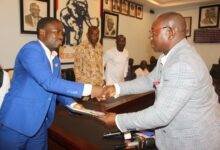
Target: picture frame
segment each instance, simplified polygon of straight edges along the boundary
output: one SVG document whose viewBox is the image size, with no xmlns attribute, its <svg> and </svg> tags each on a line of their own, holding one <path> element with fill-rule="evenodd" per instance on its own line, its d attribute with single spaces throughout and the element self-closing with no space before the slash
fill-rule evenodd
<svg viewBox="0 0 220 150">
<path fill-rule="evenodd" d="M 74 64 L 75 52 L 74 48 L 72 46 L 66 45 L 64 45 L 60 47 L 59 50 L 59 56 L 61 63 L 62 64 L 66 64 L 64 65 L 69 64 Z"/>
<path fill-rule="evenodd" d="M 104 38 L 116 38 L 116 37 L 118 34 L 118 14 L 108 13 L 110 12 L 104 12 L 103 19 L 103 27 L 102 31 L 103 31 L 102 33 Z"/>
<path fill-rule="evenodd" d="M 113 12 L 120 13 L 121 5 L 121 1 L 119 0 L 112 0 L 112 10 Z"/>
<path fill-rule="evenodd" d="M 103 9 L 104 11 L 108 11 L 111 12 L 112 10 L 112 0 L 103 0 Z"/>
<path fill-rule="evenodd" d="M 209 6 L 204 6 L 199 8 L 199 18 L 198 27 L 201 28 L 215 28 L 219 26 L 219 5 L 211 5 Z"/>
<path fill-rule="evenodd" d="M 130 2 L 129 3 L 129 15 L 133 17 L 136 17 L 136 3 Z"/>
<path fill-rule="evenodd" d="M 128 15 L 129 11 L 129 2 L 126 0 L 121 0 L 121 14 Z"/>
<path fill-rule="evenodd" d="M 186 24 L 186 37 L 190 37 L 191 35 L 191 31 L 192 21 L 192 17 L 184 17 Z"/>
<path fill-rule="evenodd" d="M 136 17 L 140 19 L 143 19 L 143 5 L 136 4 Z"/>
<path fill-rule="evenodd" d="M 38 22 L 41 18 L 50 16 L 50 0 L 20 0 L 20 27 L 21 33 L 28 34 L 36 34 L 37 32 L 37 24 Z M 36 19 L 33 19 L 34 18 Z"/>
</svg>

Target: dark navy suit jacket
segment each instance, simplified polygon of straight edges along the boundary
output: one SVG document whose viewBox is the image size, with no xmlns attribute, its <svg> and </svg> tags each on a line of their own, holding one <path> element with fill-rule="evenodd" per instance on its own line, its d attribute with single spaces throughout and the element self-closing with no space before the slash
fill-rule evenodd
<svg viewBox="0 0 220 150">
<path fill-rule="evenodd" d="M 84 85 L 79 83 L 72 82 L 61 79 L 60 62 L 59 58 L 55 57 L 53 61 L 53 73 L 51 70 L 50 64 L 44 50 L 38 41 L 32 41 L 23 46 L 17 55 L 14 69 L 14 73 L 12 81 L 11 87 L 8 93 L 5 97 L 2 107 L 0 111 L 0 123 L 27 136 L 33 136 L 39 129 L 44 121 L 46 121 L 46 125 L 49 127 L 53 121 L 55 110 L 56 103 L 56 99 L 60 100 L 64 105 L 70 104 L 74 101 L 71 97 L 80 98 L 82 95 Z"/>
</svg>

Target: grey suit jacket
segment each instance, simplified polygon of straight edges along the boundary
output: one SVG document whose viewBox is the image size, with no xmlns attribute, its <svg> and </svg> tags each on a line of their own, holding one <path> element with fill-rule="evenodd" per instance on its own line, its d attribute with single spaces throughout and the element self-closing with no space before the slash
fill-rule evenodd
<svg viewBox="0 0 220 150">
<path fill-rule="evenodd" d="M 117 115 L 116 123 L 120 130 L 124 131 L 129 130 L 140 130 L 156 128 L 155 132 L 156 134 L 156 144 L 159 149 L 170 150 L 220 150 L 220 106 L 217 100 L 217 95 L 212 84 L 212 79 L 209 74 L 209 72 L 204 62 L 194 49 L 189 44 L 185 38 L 172 48 L 165 64 L 161 65 L 161 56 L 159 59 L 156 68 L 147 76 L 119 84 L 120 88 L 120 95 L 140 93 L 155 89 L 156 96 L 154 105 L 141 111 L 137 112 Z"/>
</svg>

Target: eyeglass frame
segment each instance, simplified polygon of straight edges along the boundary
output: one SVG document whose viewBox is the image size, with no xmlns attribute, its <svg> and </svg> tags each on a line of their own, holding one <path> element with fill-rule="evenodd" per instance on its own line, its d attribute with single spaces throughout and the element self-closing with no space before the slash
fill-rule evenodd
<svg viewBox="0 0 220 150">
<path fill-rule="evenodd" d="M 155 30 L 149 30 L 150 35 L 149 38 L 149 39 L 153 39 L 153 38 L 155 35 L 155 31 L 159 30 L 157 31 L 168 28 L 171 29 L 173 29 L 169 26 L 164 26 L 164 27 L 153 29 Z M 157 34 L 156 36 L 158 36 Z"/>
</svg>

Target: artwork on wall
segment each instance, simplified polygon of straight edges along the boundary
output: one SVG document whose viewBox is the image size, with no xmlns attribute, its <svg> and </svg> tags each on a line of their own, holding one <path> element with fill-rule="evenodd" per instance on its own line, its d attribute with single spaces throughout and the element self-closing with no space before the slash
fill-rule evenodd
<svg viewBox="0 0 220 150">
<path fill-rule="evenodd" d="M 136 8 L 136 17 L 140 19 L 143 19 L 143 5 L 138 5 L 137 3 Z"/>
<path fill-rule="evenodd" d="M 49 15 L 50 9 L 50 1 L 48 0 L 20 0 L 20 17 L 21 33 L 37 34 L 37 24 L 40 19 L 44 17 L 51 16 Z"/>
<path fill-rule="evenodd" d="M 118 34 L 118 16 L 117 14 L 113 14 L 108 12 L 104 12 L 104 23 L 102 33 L 103 33 L 103 37 L 108 38 L 116 38 L 116 37 Z"/>
<path fill-rule="evenodd" d="M 55 17 L 60 20 L 61 20 L 64 26 L 65 30 L 65 40 L 64 44 L 66 45 L 70 45 L 71 46 L 80 44 L 82 40 L 83 33 L 85 32 L 84 30 L 85 26 L 89 27 L 90 26 L 98 26 L 99 28 L 99 16 L 97 17 L 93 17 L 89 12 L 89 5 L 87 0 L 54 0 L 54 7 Z M 99 15 L 100 10 L 97 10 Z"/>
<path fill-rule="evenodd" d="M 128 15 L 129 7 L 129 2 L 126 0 L 121 0 L 121 14 Z"/>
<path fill-rule="evenodd" d="M 219 6 L 217 5 L 214 5 L 210 6 L 206 6 L 200 7 L 199 12 L 199 25 L 198 23 L 199 28 L 211 28 L 218 27 L 219 23 Z"/>
<path fill-rule="evenodd" d="M 103 9 L 106 11 L 112 11 L 112 0 L 103 0 Z"/>
<path fill-rule="evenodd" d="M 119 13 L 121 8 L 121 4 L 120 0 L 112 0 L 112 11 L 115 12 Z"/>
<path fill-rule="evenodd" d="M 130 16 L 135 17 L 136 15 L 136 4 L 132 2 L 129 2 L 129 14 Z"/>
<path fill-rule="evenodd" d="M 191 35 L 191 29 L 192 21 L 192 17 L 184 17 L 186 24 L 186 37 L 190 37 Z"/>
</svg>

